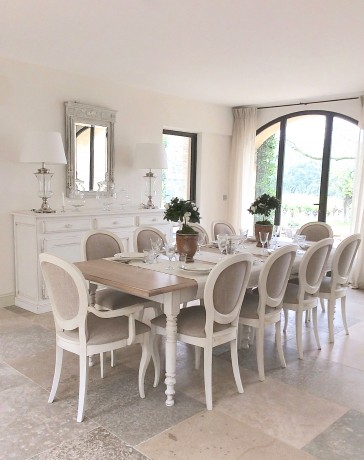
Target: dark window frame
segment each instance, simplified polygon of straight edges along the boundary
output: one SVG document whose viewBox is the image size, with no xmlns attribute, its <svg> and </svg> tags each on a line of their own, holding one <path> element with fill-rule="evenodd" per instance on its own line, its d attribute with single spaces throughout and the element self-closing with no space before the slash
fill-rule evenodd
<svg viewBox="0 0 364 460">
<path fill-rule="evenodd" d="M 191 144 L 191 152 L 190 175 L 190 179 L 189 190 L 190 200 L 196 202 L 196 186 L 197 164 L 197 133 L 193 133 L 173 130 L 167 129 L 163 129 L 163 134 L 170 135 L 185 137 L 190 138 Z"/>
<path fill-rule="evenodd" d="M 351 117 L 337 112 L 321 110 L 307 110 L 303 111 L 293 112 L 276 118 L 257 129 L 256 134 L 257 136 L 263 131 L 273 125 L 279 123 L 280 137 L 278 151 L 277 180 L 276 191 L 276 196 L 280 201 L 282 197 L 282 184 L 284 165 L 286 130 L 288 119 L 304 115 L 322 115 L 326 117 L 323 152 L 320 189 L 318 221 L 325 222 L 326 218 L 327 204 L 327 194 L 329 182 L 329 171 L 333 124 L 334 117 L 340 118 L 358 125 L 358 121 Z M 274 221 L 275 225 L 280 225 L 281 209 L 279 208 L 275 214 Z"/>
</svg>

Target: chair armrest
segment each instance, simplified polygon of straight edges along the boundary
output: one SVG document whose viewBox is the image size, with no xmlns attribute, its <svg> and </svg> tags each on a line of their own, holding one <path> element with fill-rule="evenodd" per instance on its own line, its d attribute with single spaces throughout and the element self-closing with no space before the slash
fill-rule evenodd
<svg viewBox="0 0 364 460">
<path fill-rule="evenodd" d="M 118 309 L 114 310 L 97 310 L 94 306 L 90 306 L 88 307 L 88 311 L 94 314 L 99 317 L 104 318 L 111 318 L 123 316 L 128 316 L 137 314 L 143 311 L 145 306 L 137 304 L 139 305 L 135 305 Z"/>
</svg>

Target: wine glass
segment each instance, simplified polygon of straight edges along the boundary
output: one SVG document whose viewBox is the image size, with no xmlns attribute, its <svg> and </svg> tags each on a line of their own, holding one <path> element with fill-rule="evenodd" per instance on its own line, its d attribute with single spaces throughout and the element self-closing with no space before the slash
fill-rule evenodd
<svg viewBox="0 0 364 460">
<path fill-rule="evenodd" d="M 169 260 L 169 264 L 167 268 L 169 270 L 173 270 L 172 261 L 172 259 L 175 254 L 176 248 L 174 244 L 173 243 L 167 244 L 169 243 L 165 244 L 165 253 Z"/>
<path fill-rule="evenodd" d="M 269 235 L 269 232 L 259 232 L 259 236 L 260 242 L 262 245 L 262 255 L 266 255 L 267 251 L 267 249 L 265 249 L 265 245 L 267 244 Z"/>
<path fill-rule="evenodd" d="M 217 238 L 218 247 L 222 255 L 226 253 L 227 239 L 228 234 L 219 234 L 218 233 Z"/>
<path fill-rule="evenodd" d="M 280 226 L 278 225 L 273 225 L 272 236 L 272 248 L 275 249 L 276 249 L 277 245 L 277 240 L 280 234 Z"/>
<path fill-rule="evenodd" d="M 201 253 L 201 245 L 203 244 L 205 239 L 203 233 L 199 232 L 198 234 L 197 247 L 197 254 L 200 255 Z"/>
<path fill-rule="evenodd" d="M 163 241 L 162 240 L 160 237 L 150 238 L 151 246 L 151 247 L 155 255 L 155 262 L 156 262 L 161 250 Z"/>
</svg>

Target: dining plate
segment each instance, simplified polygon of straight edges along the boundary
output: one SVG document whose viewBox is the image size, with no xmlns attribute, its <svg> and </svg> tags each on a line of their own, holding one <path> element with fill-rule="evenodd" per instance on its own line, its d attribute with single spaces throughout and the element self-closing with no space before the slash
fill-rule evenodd
<svg viewBox="0 0 364 460">
<path fill-rule="evenodd" d="M 182 270 L 193 273 L 204 274 L 205 274 L 209 273 L 212 269 L 212 267 L 210 267 L 205 264 L 192 264 L 194 265 L 183 267 Z"/>
<path fill-rule="evenodd" d="M 139 252 L 124 252 L 122 253 L 118 253 L 114 255 L 115 258 L 120 259 L 130 259 L 128 260 L 135 259 L 144 259 L 144 254 Z"/>
</svg>

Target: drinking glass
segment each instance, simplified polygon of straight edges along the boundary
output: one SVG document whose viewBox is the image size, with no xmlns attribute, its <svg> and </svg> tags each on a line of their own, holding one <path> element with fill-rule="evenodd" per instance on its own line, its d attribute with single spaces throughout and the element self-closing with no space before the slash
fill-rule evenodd
<svg viewBox="0 0 364 460">
<path fill-rule="evenodd" d="M 243 250 L 244 249 L 246 249 L 245 242 L 247 241 L 248 237 L 248 229 L 240 229 L 241 242 Z"/>
<path fill-rule="evenodd" d="M 151 247 L 154 252 L 155 256 L 155 262 L 156 262 L 161 250 L 163 241 L 162 240 L 160 237 L 150 238 L 151 243 Z"/>
<path fill-rule="evenodd" d="M 172 262 L 171 262 L 173 257 L 175 254 L 175 252 L 176 248 L 174 244 L 168 244 L 168 242 L 165 246 L 165 253 L 169 260 L 168 270 L 173 270 Z"/>
<path fill-rule="evenodd" d="M 262 245 L 262 255 L 266 255 L 267 251 L 267 249 L 265 249 L 265 245 L 267 244 L 269 235 L 269 232 L 259 232 L 259 236 L 260 242 Z"/>
<path fill-rule="evenodd" d="M 217 238 L 218 247 L 222 255 L 226 253 L 227 239 L 228 234 L 219 234 L 218 233 Z"/>
</svg>

